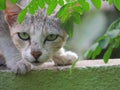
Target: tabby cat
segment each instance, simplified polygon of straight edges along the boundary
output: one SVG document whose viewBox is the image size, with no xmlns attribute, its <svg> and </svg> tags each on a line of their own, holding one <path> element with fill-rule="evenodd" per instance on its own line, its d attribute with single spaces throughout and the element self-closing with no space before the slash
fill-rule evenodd
<svg viewBox="0 0 120 90">
<path fill-rule="evenodd" d="M 9 0 L 6 0 L 6 9 L 4 12 L 0 12 L 0 49 L 2 52 L 5 58 L 7 67 L 9 68 L 15 73 L 25 74 L 27 72 L 31 70 L 31 65 L 37 65 L 41 64 L 46 61 L 52 59 L 55 63 L 55 65 L 68 65 L 73 63 L 78 57 L 74 52 L 64 50 L 63 46 L 67 38 L 67 35 L 65 31 L 59 26 L 61 26 L 60 22 L 55 16 L 55 14 L 50 15 L 52 16 L 47 16 L 45 12 L 46 9 L 39 9 L 32 17 L 28 12 L 22 24 L 19 24 L 17 21 L 17 17 L 19 13 L 22 9 L 23 8 L 19 7 L 26 3 L 28 3 L 27 0 L 19 0 L 19 3 L 17 4 L 11 4 Z"/>
</svg>

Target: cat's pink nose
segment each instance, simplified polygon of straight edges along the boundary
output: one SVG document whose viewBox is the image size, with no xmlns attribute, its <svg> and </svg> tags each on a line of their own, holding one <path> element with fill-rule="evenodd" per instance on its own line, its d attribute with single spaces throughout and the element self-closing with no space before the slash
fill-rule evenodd
<svg viewBox="0 0 120 90">
<path fill-rule="evenodd" d="M 42 55 L 42 52 L 38 51 L 32 51 L 31 53 L 34 58 L 37 59 Z"/>
</svg>

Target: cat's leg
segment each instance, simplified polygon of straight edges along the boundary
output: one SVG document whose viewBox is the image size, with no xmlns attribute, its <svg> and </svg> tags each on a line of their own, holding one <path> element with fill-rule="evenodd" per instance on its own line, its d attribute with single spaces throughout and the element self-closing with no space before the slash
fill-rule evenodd
<svg viewBox="0 0 120 90">
<path fill-rule="evenodd" d="M 5 49 L 3 50 L 2 51 L 4 55 L 7 67 L 9 68 L 15 73 L 25 74 L 26 72 L 30 71 L 31 67 L 30 64 L 29 64 L 22 59 L 21 55 L 15 47 L 12 42 L 11 42 L 7 40 L 7 41 L 8 42 L 4 43 L 4 47 L 1 49 Z"/>
<path fill-rule="evenodd" d="M 2 54 L 4 55 L 7 67 L 11 69 L 14 73 L 18 73 L 23 74 L 29 71 L 30 71 L 31 67 L 31 65 L 23 60 L 20 53 L 16 48 L 13 43 L 8 33 L 5 32 L 0 30 L 0 49 L 2 50 Z"/>
<path fill-rule="evenodd" d="M 74 62 L 77 61 L 78 57 L 76 53 L 69 51 L 65 51 L 64 48 L 62 48 L 53 56 L 53 60 L 55 63 L 55 65 L 61 66 L 66 65 L 70 65 Z"/>
</svg>

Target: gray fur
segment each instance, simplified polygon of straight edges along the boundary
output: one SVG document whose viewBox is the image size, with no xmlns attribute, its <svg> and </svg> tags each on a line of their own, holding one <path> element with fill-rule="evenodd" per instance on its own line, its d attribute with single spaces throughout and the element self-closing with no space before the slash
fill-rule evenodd
<svg viewBox="0 0 120 90">
<path fill-rule="evenodd" d="M 47 9 L 40 9 L 32 16 L 29 14 L 26 15 L 25 19 L 22 24 L 18 24 L 17 20 L 11 25 L 10 21 L 6 23 L 5 19 L 3 18 L 8 14 L 4 15 L 3 12 L 0 12 L 0 49 L 1 49 L 6 60 L 6 65 L 7 63 L 8 68 L 10 68 L 13 72 L 18 73 L 24 74 L 25 73 L 31 69 L 31 65 L 37 65 L 33 63 L 36 59 L 34 57 L 31 53 L 33 51 L 38 51 L 42 52 L 42 55 L 38 58 L 39 64 L 41 64 L 46 61 L 50 59 L 53 59 L 56 65 L 65 65 L 73 63 L 78 57 L 75 53 L 68 51 L 67 53 L 63 48 L 63 46 L 67 38 L 67 35 L 65 31 L 61 28 L 60 21 L 52 15 L 51 16 L 47 16 L 45 10 Z M 29 34 L 30 36 L 30 40 L 28 41 L 21 40 L 18 36 L 17 32 L 25 32 Z M 56 40 L 52 41 L 45 41 L 47 36 L 51 34 L 59 35 L 58 36 L 58 38 Z M 29 0 L 25 0 L 20 0 L 19 3 L 21 6 L 23 5 L 23 8 L 27 4 Z M 22 3 L 24 2 L 24 6 Z M 18 5 L 17 7 L 19 8 Z M 7 18 L 6 20 L 8 20 Z M 26 1 L 26 4 L 25 2 Z"/>
</svg>

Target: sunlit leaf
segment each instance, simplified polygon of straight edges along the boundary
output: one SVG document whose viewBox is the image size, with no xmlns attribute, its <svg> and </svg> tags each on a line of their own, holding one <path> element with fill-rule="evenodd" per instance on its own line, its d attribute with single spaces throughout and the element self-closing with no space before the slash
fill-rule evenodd
<svg viewBox="0 0 120 90">
<path fill-rule="evenodd" d="M 12 4 L 13 2 L 13 4 L 17 3 L 18 0 L 10 0 Z"/>
<path fill-rule="evenodd" d="M 113 0 L 108 0 L 109 5 L 111 5 L 113 2 Z"/>
<path fill-rule="evenodd" d="M 54 1 L 54 3 L 50 4 L 47 9 L 47 15 L 49 15 L 53 12 L 57 5 L 57 0 L 52 0 Z"/>
<path fill-rule="evenodd" d="M 46 4 L 47 3 L 49 5 L 55 3 L 50 0 L 44 0 Z M 51 2 L 52 2 L 52 3 L 51 4 Z"/>
<path fill-rule="evenodd" d="M 25 10 L 27 9 L 23 10 L 19 13 L 18 18 L 18 22 L 21 24 L 23 21 L 26 15 L 27 10 Z"/>
<path fill-rule="evenodd" d="M 38 5 L 41 7 L 39 8 L 44 8 L 45 4 L 44 0 L 38 0 Z"/>
<path fill-rule="evenodd" d="M 64 5 L 64 0 L 58 0 L 58 4 L 62 6 Z"/>
<path fill-rule="evenodd" d="M 120 0 L 114 0 L 114 3 L 117 9 L 120 10 Z"/>
<path fill-rule="evenodd" d="M 29 9 L 29 13 L 33 15 L 35 12 L 33 5 L 32 4 L 27 8 Z"/>
<path fill-rule="evenodd" d="M 38 2 L 39 4 L 38 0 L 37 0 L 33 2 L 32 1 L 32 5 L 34 9 L 34 10 L 38 10 L 39 5 Z"/>
<path fill-rule="evenodd" d="M 92 4 L 98 9 L 102 8 L 101 7 L 101 0 L 91 0 Z"/>
<path fill-rule="evenodd" d="M 88 2 L 85 2 L 83 6 L 84 11 L 89 11 L 89 9 L 90 7 Z"/>
<path fill-rule="evenodd" d="M 65 5 L 62 7 L 60 9 L 57 14 L 57 16 L 61 21 L 63 24 L 67 19 L 68 21 L 69 16 L 68 9 L 69 9 L 69 5 L 67 5 L 69 4 Z"/>
<path fill-rule="evenodd" d="M 6 5 L 6 4 L 5 0 L 0 0 L 0 11 L 5 9 Z"/>
<path fill-rule="evenodd" d="M 83 9 L 84 11 L 88 11 L 90 7 L 89 8 L 89 3 L 84 0 L 78 0 L 78 1 L 80 5 Z"/>
<path fill-rule="evenodd" d="M 70 0 L 65 0 L 66 2 L 70 2 Z"/>
</svg>

